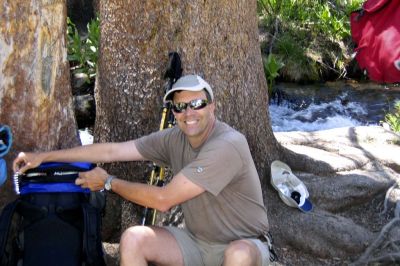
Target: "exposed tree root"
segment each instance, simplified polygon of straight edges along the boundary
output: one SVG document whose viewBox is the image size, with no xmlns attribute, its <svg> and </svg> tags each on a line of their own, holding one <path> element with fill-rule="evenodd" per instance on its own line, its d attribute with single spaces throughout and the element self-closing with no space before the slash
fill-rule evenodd
<svg viewBox="0 0 400 266">
<path fill-rule="evenodd" d="M 294 170 L 302 171 L 310 173 L 319 174 L 334 174 L 338 170 L 331 167 L 328 163 L 319 160 L 315 160 L 314 158 L 297 153 L 291 150 L 286 147 L 283 147 L 284 151 L 282 160 L 285 162 L 290 162 L 290 167 Z"/>
<path fill-rule="evenodd" d="M 393 189 L 397 187 L 398 185 L 399 184 L 395 183 L 387 190 L 385 197 L 384 204 L 384 208 L 380 214 L 380 215 L 384 215 L 387 211 L 388 208 L 387 207 L 389 197 Z"/>
<path fill-rule="evenodd" d="M 390 263 L 399 263 L 400 261 L 400 198 L 396 198 L 396 206 L 394 209 L 394 218 L 388 223 L 384 226 L 375 240 L 365 251 L 356 262 L 353 263 L 354 266 L 361 265 L 365 265 L 373 263 L 387 264 Z M 384 209 L 381 213 L 381 215 L 385 214 L 388 208 L 387 203 L 390 195 L 392 191 L 400 186 L 396 183 L 388 189 L 385 198 L 384 205 Z"/>
</svg>

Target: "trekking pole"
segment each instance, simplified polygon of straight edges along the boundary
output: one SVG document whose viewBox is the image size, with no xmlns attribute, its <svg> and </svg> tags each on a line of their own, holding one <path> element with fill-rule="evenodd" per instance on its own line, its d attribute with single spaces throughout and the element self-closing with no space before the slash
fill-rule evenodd
<svg viewBox="0 0 400 266">
<path fill-rule="evenodd" d="M 175 52 L 169 52 L 169 61 L 167 69 L 164 75 L 164 79 L 167 79 L 167 82 L 164 87 L 164 93 L 168 92 L 172 87 L 173 84 L 180 78 L 182 73 L 181 62 L 179 54 Z M 172 102 L 163 103 L 160 125 L 159 130 L 173 127 L 175 123 L 175 119 L 172 112 Z M 155 185 L 160 187 L 164 186 L 165 182 L 166 169 L 157 165 L 158 164 L 153 163 L 152 171 L 151 172 L 148 183 L 151 185 Z M 154 225 L 155 223 L 157 211 L 156 210 L 145 207 L 143 213 L 141 225 Z"/>
</svg>

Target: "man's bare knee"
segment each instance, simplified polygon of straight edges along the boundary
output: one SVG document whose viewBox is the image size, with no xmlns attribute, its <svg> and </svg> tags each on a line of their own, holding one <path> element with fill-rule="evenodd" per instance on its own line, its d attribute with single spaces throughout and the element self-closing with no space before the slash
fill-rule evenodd
<svg viewBox="0 0 400 266">
<path fill-rule="evenodd" d="M 258 250 L 255 245 L 248 241 L 242 240 L 237 240 L 239 241 L 234 241 L 229 244 L 224 253 L 224 265 L 260 265 L 260 255 Z"/>
<path fill-rule="evenodd" d="M 146 235 L 148 235 L 147 228 L 143 226 L 134 226 L 125 230 L 121 237 L 120 242 L 120 251 L 122 252 L 125 250 L 129 250 L 129 252 L 133 252 L 136 251 L 145 245 L 146 239 Z"/>
<path fill-rule="evenodd" d="M 151 262 L 157 265 L 183 265 L 183 258 L 178 245 L 173 237 L 169 232 L 162 228 L 142 226 L 134 226 L 127 229 L 121 236 L 120 245 L 121 265 L 147 265 Z"/>
<path fill-rule="evenodd" d="M 147 260 L 146 247 L 149 240 L 148 239 L 151 235 L 151 229 L 147 227 L 141 226 L 134 226 L 125 230 L 121 237 L 119 250 L 122 262 L 131 261 L 134 257 L 138 262 L 141 261 L 143 262 Z M 123 263 L 125 266 L 129 264 Z"/>
</svg>

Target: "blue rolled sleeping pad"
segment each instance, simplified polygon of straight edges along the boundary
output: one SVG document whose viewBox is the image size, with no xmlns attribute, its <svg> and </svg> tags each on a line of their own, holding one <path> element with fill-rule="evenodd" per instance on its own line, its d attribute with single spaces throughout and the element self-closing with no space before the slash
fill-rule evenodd
<svg viewBox="0 0 400 266">
<path fill-rule="evenodd" d="M 43 163 L 36 168 L 30 169 L 23 174 L 18 174 L 14 175 L 14 186 L 16 194 L 23 195 L 33 193 L 50 193 L 63 192 L 86 193 L 90 193 L 90 190 L 86 188 L 82 188 L 75 184 L 75 179 L 79 177 L 79 172 L 88 171 L 94 168 L 94 164 L 86 162 L 75 162 L 71 163 L 57 162 L 49 162 L 47 163 Z"/>
<path fill-rule="evenodd" d="M 5 160 L 3 158 L 9 151 L 11 147 L 12 143 L 12 134 L 10 129 L 8 126 L 0 124 L 0 186 L 2 186 L 5 182 L 7 178 L 7 169 Z"/>
</svg>

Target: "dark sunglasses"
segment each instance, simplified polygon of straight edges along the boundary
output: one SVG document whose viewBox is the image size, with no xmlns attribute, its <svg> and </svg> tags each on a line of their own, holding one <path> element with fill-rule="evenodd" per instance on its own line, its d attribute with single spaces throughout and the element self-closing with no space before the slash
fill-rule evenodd
<svg viewBox="0 0 400 266">
<path fill-rule="evenodd" d="M 177 103 L 172 105 L 172 107 L 173 111 L 177 113 L 181 113 L 186 110 L 188 106 L 193 110 L 198 110 L 202 109 L 207 106 L 209 102 L 208 101 L 207 99 L 196 99 L 187 103 L 183 102 Z"/>
</svg>

